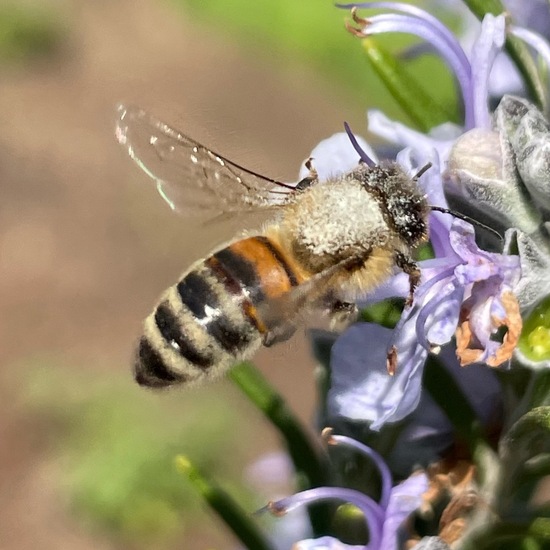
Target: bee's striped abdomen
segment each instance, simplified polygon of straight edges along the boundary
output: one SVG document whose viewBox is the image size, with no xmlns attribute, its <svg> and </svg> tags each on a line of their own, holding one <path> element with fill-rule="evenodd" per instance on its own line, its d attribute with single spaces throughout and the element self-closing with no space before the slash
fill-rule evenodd
<svg viewBox="0 0 550 550">
<path fill-rule="evenodd" d="M 267 330 L 257 311 L 257 306 L 267 299 L 281 296 L 302 281 L 279 247 L 268 237 L 258 236 L 244 239 L 233 243 L 192 267 L 177 284 L 166 291 L 155 310 L 145 321 L 144 334 L 140 341 L 135 366 L 136 379 L 139 384 L 158 387 L 216 377 L 238 361 L 251 357 L 261 345 L 263 335 Z"/>
</svg>

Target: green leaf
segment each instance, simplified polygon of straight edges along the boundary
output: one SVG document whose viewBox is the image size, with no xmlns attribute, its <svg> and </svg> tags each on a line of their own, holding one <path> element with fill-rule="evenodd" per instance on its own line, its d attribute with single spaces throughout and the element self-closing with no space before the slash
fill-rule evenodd
<svg viewBox="0 0 550 550">
<path fill-rule="evenodd" d="M 550 406 L 535 408 L 521 417 L 501 439 L 500 447 L 501 469 L 503 473 L 494 494 L 494 504 L 498 509 L 498 513 L 504 516 L 520 504 L 528 502 L 535 485 L 532 472 L 544 465 L 550 452 Z"/>
<path fill-rule="evenodd" d="M 240 507 L 238 503 L 227 493 L 204 475 L 184 456 L 177 456 L 176 465 L 181 472 L 185 474 L 203 498 L 247 548 L 251 550 L 274 550 L 271 545 L 252 520 L 251 515 Z"/>
<path fill-rule="evenodd" d="M 537 407 L 520 418 L 511 428 L 502 439 L 502 450 L 503 454 L 512 455 L 516 457 L 521 456 L 517 462 L 523 463 L 527 460 L 541 453 L 546 453 L 550 452 L 550 406 Z"/>
<path fill-rule="evenodd" d="M 461 542 L 460 547 L 461 550 L 542 550 L 547 547 L 550 541 L 548 525 L 548 520 L 545 518 L 536 518 L 529 522 L 512 523 L 510 522 L 500 522 L 496 524 L 483 526 L 468 534 L 467 539 Z"/>
<path fill-rule="evenodd" d="M 288 406 L 282 396 L 275 390 L 252 364 L 244 362 L 234 367 L 229 374 L 230 378 L 236 385 L 279 431 L 285 443 L 292 461 L 295 467 L 301 489 L 305 489 L 330 484 L 329 467 L 327 456 L 320 445 L 314 443 L 301 423 Z M 310 507 L 310 517 L 315 534 L 319 535 L 325 533 L 329 520 L 329 506 L 323 504 Z"/>
<path fill-rule="evenodd" d="M 57 12 L 52 6 L 48 8 L 48 3 L 33 3 L 29 5 L 23 2 L 12 0 L 0 4 L 0 59 L 18 62 L 23 62 L 35 57 L 44 57 L 55 54 L 61 49 L 66 38 L 68 29 L 63 23 L 66 19 L 65 14 Z"/>
<path fill-rule="evenodd" d="M 448 112 L 434 100 L 432 95 L 428 94 L 406 71 L 404 64 L 399 62 L 397 58 L 382 48 L 372 38 L 363 38 L 361 44 L 372 66 L 384 83 L 391 94 L 420 131 L 427 132 L 433 127 L 453 119 L 453 114 Z"/>
<path fill-rule="evenodd" d="M 386 328 L 394 329 L 397 324 L 401 316 L 404 304 L 404 300 L 397 298 L 390 298 L 371 305 L 361 310 L 361 319 L 364 321 L 378 324 Z"/>
<path fill-rule="evenodd" d="M 321 446 L 313 443 L 305 428 L 287 405 L 283 397 L 274 389 L 254 366 L 248 363 L 242 363 L 231 370 L 229 376 L 257 408 L 261 410 L 273 425 L 277 427 L 285 442 L 298 473 L 304 480 L 307 487 L 317 486 L 325 484 L 329 481 L 327 474 L 327 461 L 326 454 L 322 451 Z"/>
</svg>

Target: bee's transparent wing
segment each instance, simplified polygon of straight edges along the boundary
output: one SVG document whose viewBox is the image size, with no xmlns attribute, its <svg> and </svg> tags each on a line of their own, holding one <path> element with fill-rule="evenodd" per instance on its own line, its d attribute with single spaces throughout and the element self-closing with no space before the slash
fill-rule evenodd
<svg viewBox="0 0 550 550">
<path fill-rule="evenodd" d="M 294 190 L 294 185 L 280 182 L 262 176 L 246 169 L 228 160 L 152 116 L 145 111 L 136 107 L 120 105 L 118 109 L 118 118 L 116 128 L 116 137 L 120 144 L 127 149 L 130 156 L 136 163 L 155 183 L 160 194 L 173 210 L 186 213 L 198 213 L 205 211 L 212 213 L 224 213 L 250 211 L 282 205 L 288 202 Z"/>
<path fill-rule="evenodd" d="M 364 257 L 356 257 L 348 258 L 314 275 L 288 292 L 276 298 L 266 298 L 257 308 L 258 316 L 268 331 L 267 337 L 269 344 L 285 340 L 292 334 L 297 326 L 309 312 L 320 307 L 330 306 L 330 300 L 335 297 L 329 291 L 331 283 L 339 276 L 362 265 L 368 257 L 367 253 Z"/>
</svg>

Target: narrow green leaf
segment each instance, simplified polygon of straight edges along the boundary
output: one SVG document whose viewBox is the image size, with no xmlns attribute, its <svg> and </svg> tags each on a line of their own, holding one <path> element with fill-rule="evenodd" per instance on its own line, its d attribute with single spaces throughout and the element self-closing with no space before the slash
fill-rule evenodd
<svg viewBox="0 0 550 550">
<path fill-rule="evenodd" d="M 544 370 L 533 374 L 533 391 L 531 397 L 531 408 L 550 405 L 550 372 Z"/>
<path fill-rule="evenodd" d="M 541 453 L 546 453 L 550 452 L 550 406 L 541 406 L 530 411 L 518 420 L 505 435 L 501 443 L 503 453 L 509 453 L 515 455 L 522 454 L 521 463 Z"/>
<path fill-rule="evenodd" d="M 447 111 L 432 98 L 406 71 L 404 64 L 399 62 L 393 55 L 383 49 L 371 38 L 363 38 L 361 44 L 372 66 L 386 86 L 390 93 L 420 131 L 425 132 L 442 123 L 453 119 L 453 115 Z"/>
<path fill-rule="evenodd" d="M 327 483 L 327 458 L 320 445 L 315 444 L 299 420 L 287 405 L 283 397 L 274 389 L 254 366 L 248 363 L 242 363 L 232 369 L 229 376 L 232 380 L 245 394 L 252 402 L 278 429 L 283 437 L 298 473 L 306 482 L 307 487 L 319 486 Z"/>
<path fill-rule="evenodd" d="M 250 550 L 273 550 L 272 546 L 264 536 L 253 521 L 251 515 L 244 510 L 240 506 L 232 497 L 201 473 L 190 461 L 187 457 L 180 456 L 176 457 L 176 466 L 191 482 L 207 503 L 218 515 L 243 544 Z"/>
<path fill-rule="evenodd" d="M 513 36 L 508 36 L 506 42 L 506 49 L 518 68 L 531 95 L 544 112 L 548 108 L 545 90 L 545 86 L 540 76 L 536 63 L 525 44 L 519 39 Z M 465 3 L 474 14 L 481 20 L 487 13 L 498 15 L 506 12 L 506 9 L 500 0 L 464 0 Z"/>
<path fill-rule="evenodd" d="M 330 484 L 328 459 L 326 454 L 319 444 L 315 444 L 311 439 L 307 431 L 286 403 L 283 397 L 275 390 L 252 364 L 244 362 L 234 367 L 230 372 L 229 377 L 248 398 L 267 418 L 279 431 L 285 443 L 296 470 L 301 490 Z M 316 535 L 324 534 L 330 521 L 330 506 L 323 504 L 310 506 L 310 517 L 313 529 Z"/>
</svg>

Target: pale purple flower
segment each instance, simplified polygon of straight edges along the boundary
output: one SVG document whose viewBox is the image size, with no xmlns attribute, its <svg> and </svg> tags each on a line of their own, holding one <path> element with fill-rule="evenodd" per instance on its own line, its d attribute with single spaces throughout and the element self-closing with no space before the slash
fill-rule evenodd
<svg viewBox="0 0 550 550">
<path fill-rule="evenodd" d="M 387 422 L 400 420 L 416 409 L 420 399 L 424 364 L 429 353 L 437 351 L 457 336 L 457 351 L 461 364 L 480 362 L 495 366 L 509 359 L 519 336 L 521 320 L 517 303 L 512 292 L 521 277 L 519 257 L 486 252 L 477 246 L 471 224 L 434 212 L 430 217 L 430 238 L 436 258 L 419 263 L 422 274 L 421 284 L 416 290 L 413 306 L 405 310 L 386 347 L 382 347 L 379 339 L 371 339 L 365 331 L 362 344 L 346 345 L 347 332 L 338 340 L 334 348 L 332 365 L 333 373 L 362 370 L 369 379 L 365 399 L 371 401 L 368 407 L 350 398 L 350 393 L 341 387 L 332 391 L 329 400 L 337 401 L 343 395 L 364 412 L 362 418 L 370 420 L 372 429 L 378 430 Z M 474 55 L 470 60 L 448 29 L 418 8 L 394 2 L 378 2 L 367 5 L 401 12 L 370 17 L 361 30 L 365 35 L 390 31 L 408 32 L 420 35 L 429 40 L 455 71 L 463 96 L 467 128 L 490 126 L 487 84 L 493 62 L 505 38 L 504 16 L 486 16 L 473 49 Z M 441 175 L 453 143 L 462 131 L 452 124 L 437 128 L 429 135 L 421 134 L 388 119 L 378 112 L 369 113 L 369 130 L 405 148 L 396 159 L 411 174 L 430 161 L 433 167 L 421 177 L 419 183 L 433 206 L 446 207 Z M 408 281 L 404 274 L 397 274 L 370 295 L 367 300 L 374 301 L 393 296 L 407 297 Z M 392 378 L 383 374 L 388 352 L 393 349 L 397 352 L 397 374 Z M 509 330 L 502 342 L 493 340 L 503 325 Z M 350 385 L 358 388 L 358 381 L 354 380 Z M 355 330 L 367 330 L 359 325 Z M 368 348 L 369 341 L 377 342 Z"/>
<path fill-rule="evenodd" d="M 509 24 L 507 31 L 523 39 L 527 44 L 531 44 L 529 39 L 519 35 L 515 31 L 519 28 L 535 35 L 535 42 L 539 43 L 541 38 L 550 39 L 550 5 L 547 0 L 502 0 Z M 479 32 L 479 20 L 461 0 L 433 0 L 425 6 L 428 11 L 439 13 L 443 10 L 451 13 L 453 19 L 461 21 L 461 29 L 459 33 L 459 40 L 464 50 L 470 52 Z M 495 60 L 489 83 L 490 94 L 497 98 L 509 93 L 520 93 L 524 91 L 524 85 L 519 71 L 506 52 L 501 52 Z M 541 54 L 539 47 L 535 45 L 534 50 Z"/>
<path fill-rule="evenodd" d="M 409 415 L 407 426 L 401 435 L 393 452 L 399 460 L 398 470 L 406 475 L 414 463 L 426 464 L 438 459 L 440 455 L 453 441 L 453 427 L 427 393 L 421 391 L 422 371 L 428 353 L 426 349 L 415 344 L 415 329 L 405 332 L 402 337 L 408 336 L 411 340 L 403 349 L 402 358 L 405 364 L 400 365 L 394 377 L 389 376 L 386 369 L 386 351 L 393 339 L 393 330 L 369 323 L 358 323 L 349 328 L 334 344 L 331 357 L 331 387 L 327 402 L 329 419 L 340 417 L 356 422 L 372 422 L 371 429 L 377 429 L 387 421 L 397 421 Z M 449 345 L 441 350 L 441 359 L 461 387 L 483 425 L 488 424 L 496 410 L 500 399 L 500 387 L 492 371 L 478 365 L 471 365 L 465 369 L 459 366 L 453 349 Z"/>
<path fill-rule="evenodd" d="M 465 129 L 476 127 L 490 127 L 490 118 L 487 101 L 489 76 L 496 56 L 502 49 L 505 39 L 505 15 L 494 16 L 489 14 L 484 17 L 478 37 L 473 46 L 471 55 L 468 56 L 453 33 L 433 16 L 422 9 L 398 2 L 367 2 L 361 3 L 339 5 L 344 8 L 358 7 L 367 8 L 382 8 L 397 12 L 372 16 L 365 20 L 357 19 L 358 24 L 363 23 L 358 30 L 364 36 L 393 32 L 413 34 L 427 41 L 441 56 L 454 73 L 461 92 L 464 106 Z"/>
<path fill-rule="evenodd" d="M 352 144 L 348 135 L 345 131 L 335 134 L 330 137 L 323 140 L 313 149 L 310 155 L 320 180 L 325 180 L 339 174 L 347 172 L 356 167 L 360 159 L 360 155 Z M 377 155 L 367 142 L 361 136 L 354 136 L 359 146 L 371 160 L 378 161 Z M 300 180 L 308 176 L 309 171 L 304 162 L 300 170 L 299 179 Z"/>
<path fill-rule="evenodd" d="M 519 313 L 511 309 L 510 297 L 521 276 L 519 259 L 515 256 L 505 256 L 481 250 L 475 243 L 473 228 L 467 223 L 440 213 L 433 213 L 430 218 L 430 237 L 436 258 L 419 263 L 422 274 L 421 285 L 416 289 L 413 307 L 405 310 L 387 346 L 383 346 L 380 339 L 370 337 L 366 332 L 360 342 L 347 342 L 347 335 L 353 330 L 360 330 L 360 325 L 343 334 L 335 345 L 332 363 L 334 375 L 354 371 L 364 373 L 369 392 L 363 398 L 371 401 L 371 409 L 357 414 L 364 420 L 370 420 L 372 429 L 378 430 L 388 421 L 398 421 L 414 411 L 420 399 L 423 368 L 429 352 L 447 344 L 460 329 L 459 350 L 464 364 L 482 361 L 495 366 L 508 358 L 518 338 Z M 417 140 L 417 151 L 407 148 L 398 155 L 398 162 L 411 173 L 430 160 L 434 166 L 421 177 L 420 183 L 432 205 L 447 206 L 442 189 L 438 152 L 430 146 L 430 138 L 424 136 L 424 140 Z M 367 297 L 369 302 L 397 296 L 406 297 L 408 292 L 408 277 L 401 272 L 393 277 Z M 397 374 L 392 378 L 384 372 L 388 351 L 393 345 L 397 352 Z M 329 397 L 329 408 L 339 394 L 344 395 L 349 409 L 355 402 L 341 385 L 336 385 Z M 401 142 L 413 141 L 417 134 L 395 123 Z M 337 144 L 325 139 L 317 151 L 322 153 L 324 147 L 337 157 L 337 146 L 343 142 L 339 136 Z M 352 168 L 354 160 L 347 145 L 340 168 L 344 171 Z M 508 326 L 509 332 L 504 343 L 492 340 L 502 325 Z M 356 380 L 349 377 L 350 387 L 367 389 Z M 359 410 L 366 404 L 360 401 Z M 377 343 L 369 347 L 369 342 Z"/>
<path fill-rule="evenodd" d="M 381 495 L 378 502 L 357 490 L 337 487 L 322 487 L 306 490 L 272 503 L 266 508 L 276 515 L 287 514 L 305 505 L 321 501 L 332 500 L 350 503 L 358 507 L 364 514 L 369 533 L 369 543 L 365 545 L 347 545 L 335 538 L 327 536 L 316 539 L 308 539 L 297 542 L 292 548 L 296 550 L 348 550 L 355 549 L 378 550 L 395 550 L 398 546 L 401 526 L 406 519 L 422 502 L 422 496 L 428 488 L 428 477 L 422 472 L 415 473 L 396 486 L 392 486 L 392 477 L 388 467 L 380 455 L 365 445 L 348 437 L 329 434 L 327 440 L 330 445 L 345 445 L 370 458 L 378 470 L 381 480 Z"/>
</svg>

